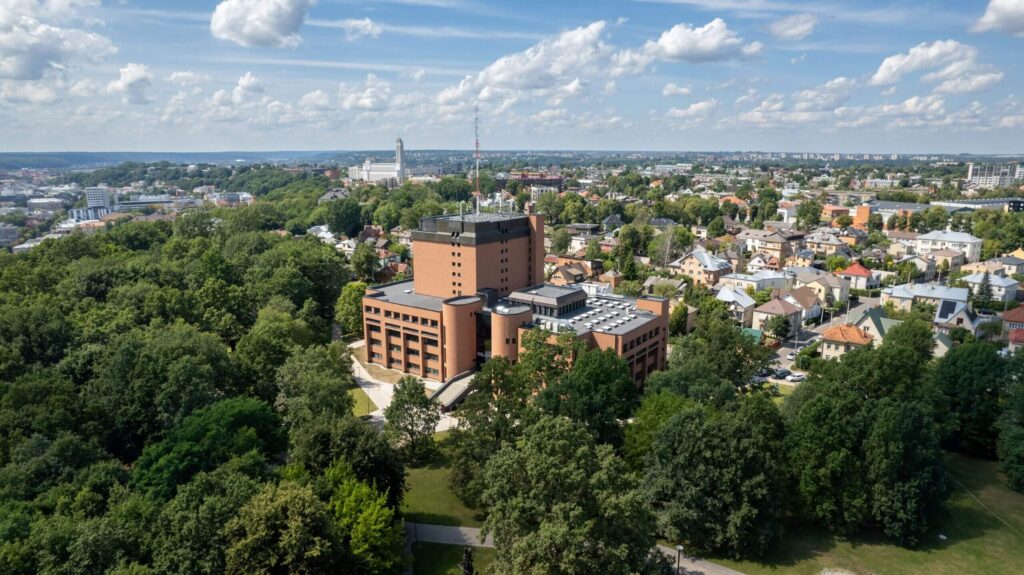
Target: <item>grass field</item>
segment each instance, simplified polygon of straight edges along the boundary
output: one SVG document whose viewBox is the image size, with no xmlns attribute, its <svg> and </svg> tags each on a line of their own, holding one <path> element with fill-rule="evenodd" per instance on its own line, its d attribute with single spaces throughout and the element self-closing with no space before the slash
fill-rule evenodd
<svg viewBox="0 0 1024 575">
<path fill-rule="evenodd" d="M 938 527 L 932 537 L 919 548 L 913 550 L 901 548 L 872 537 L 861 537 L 844 540 L 813 530 L 786 534 L 776 554 L 765 563 L 712 560 L 750 575 L 818 575 L 826 568 L 846 570 L 855 574 L 916 575 L 958 575 L 962 574 L 1017 575 L 1024 572 L 1024 495 L 1010 491 L 998 474 L 994 462 L 974 460 L 952 454 L 947 456 L 947 470 L 962 486 L 957 486 L 950 501 L 950 514 Z"/>
<path fill-rule="evenodd" d="M 431 543 L 414 543 L 413 548 L 413 575 L 463 575 L 460 566 L 464 549 L 462 546 Z M 474 570 L 484 574 L 494 560 L 494 549 L 486 548 L 474 548 Z"/>
<path fill-rule="evenodd" d="M 479 512 L 464 505 L 449 488 L 448 482 L 449 464 L 441 449 L 432 462 L 424 466 L 409 468 L 407 478 L 408 491 L 405 496 L 402 511 L 407 521 L 445 525 L 481 527 L 483 519 Z"/>
<path fill-rule="evenodd" d="M 373 402 L 363 390 L 357 386 L 349 388 L 348 393 L 353 399 L 354 403 L 353 412 L 357 417 L 361 417 L 367 415 L 372 412 L 377 410 L 377 406 Z"/>
</svg>

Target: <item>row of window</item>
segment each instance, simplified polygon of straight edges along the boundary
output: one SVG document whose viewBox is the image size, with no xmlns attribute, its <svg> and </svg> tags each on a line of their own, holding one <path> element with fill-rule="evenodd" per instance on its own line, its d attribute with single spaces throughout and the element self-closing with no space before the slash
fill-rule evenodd
<svg viewBox="0 0 1024 575">
<path fill-rule="evenodd" d="M 628 351 L 656 337 L 660 334 L 660 327 L 655 327 L 654 329 L 642 334 L 631 340 L 624 343 L 623 347 L 623 351 Z"/>
<path fill-rule="evenodd" d="M 401 313 L 388 310 L 384 310 L 384 317 L 391 319 L 399 319 L 404 322 L 423 325 L 427 325 L 431 327 L 438 327 L 439 324 L 438 320 Z M 374 315 L 381 313 L 379 308 L 368 306 L 364 306 L 364 313 Z"/>
</svg>

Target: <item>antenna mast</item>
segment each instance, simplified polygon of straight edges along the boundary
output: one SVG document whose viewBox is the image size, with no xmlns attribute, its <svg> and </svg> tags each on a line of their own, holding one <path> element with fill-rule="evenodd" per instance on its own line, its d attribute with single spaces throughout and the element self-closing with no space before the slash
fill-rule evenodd
<svg viewBox="0 0 1024 575">
<path fill-rule="evenodd" d="M 479 124 L 479 110 L 478 105 L 474 105 L 474 121 L 475 143 L 475 183 L 478 211 L 479 209 L 480 187 L 479 162 L 480 163 Z"/>
</svg>

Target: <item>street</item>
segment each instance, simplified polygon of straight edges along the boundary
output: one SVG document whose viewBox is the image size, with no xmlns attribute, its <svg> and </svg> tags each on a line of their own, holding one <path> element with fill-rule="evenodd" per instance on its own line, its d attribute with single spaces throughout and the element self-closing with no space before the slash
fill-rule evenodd
<svg viewBox="0 0 1024 575">
<path fill-rule="evenodd" d="M 813 326 L 804 326 L 798 337 L 785 343 L 775 351 L 772 360 L 777 369 L 784 369 L 792 371 L 801 371 L 792 369 L 793 360 L 787 359 L 786 355 L 814 342 L 823 332 L 831 327 L 845 322 L 849 314 L 854 314 L 871 309 L 880 305 L 880 298 L 861 297 L 858 301 L 850 306 L 849 310 L 845 307 L 833 317 L 825 311 L 825 319 L 821 324 Z M 773 382 L 785 384 L 787 382 L 774 378 L 768 378 Z"/>
</svg>

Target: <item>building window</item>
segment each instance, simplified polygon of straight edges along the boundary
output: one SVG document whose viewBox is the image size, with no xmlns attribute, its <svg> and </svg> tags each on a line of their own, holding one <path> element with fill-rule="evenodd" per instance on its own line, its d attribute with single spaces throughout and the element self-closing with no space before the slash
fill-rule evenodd
<svg viewBox="0 0 1024 575">
<path fill-rule="evenodd" d="M 372 359 L 378 360 L 382 359 L 382 355 L 379 353 L 372 353 L 371 356 Z"/>
<path fill-rule="evenodd" d="M 438 370 L 434 368 L 427 368 L 427 370 L 426 370 L 429 375 L 438 375 Z"/>
<path fill-rule="evenodd" d="M 374 325 L 370 325 L 369 327 L 368 325 L 368 331 L 374 333 L 379 333 L 382 329 L 378 326 Z"/>
<path fill-rule="evenodd" d="M 373 345 L 381 345 L 381 341 L 376 339 L 371 338 L 370 340 L 370 344 Z"/>
<path fill-rule="evenodd" d="M 393 344 L 390 344 L 388 347 L 389 351 L 396 352 L 400 352 L 401 350 L 401 346 Z"/>
</svg>

